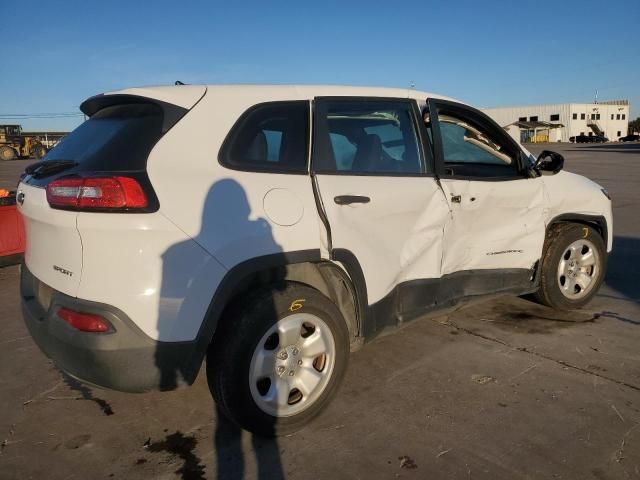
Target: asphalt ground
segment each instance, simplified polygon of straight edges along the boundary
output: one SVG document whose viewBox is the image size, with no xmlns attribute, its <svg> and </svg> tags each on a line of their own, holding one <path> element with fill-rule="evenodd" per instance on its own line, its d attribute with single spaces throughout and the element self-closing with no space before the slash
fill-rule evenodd
<svg viewBox="0 0 640 480">
<path fill-rule="evenodd" d="M 191 388 L 165 393 L 127 394 L 86 387 L 64 376 L 34 345 L 22 322 L 18 297 L 18 267 L 0 268 L 0 478 L 23 479 L 123 478 L 326 479 L 640 479 L 640 204 L 640 144 L 570 145 L 535 145 L 531 150 L 554 149 L 566 156 L 565 169 L 589 176 L 609 190 L 614 201 L 614 245 L 605 284 L 587 308 L 564 315 L 523 299 L 504 297 L 466 307 L 448 315 L 420 319 L 354 353 L 342 389 L 322 416 L 298 433 L 275 440 L 265 440 L 240 431 L 217 416 L 203 372 Z M 14 186 L 19 173 L 29 161 L 0 163 L 0 187 Z"/>
<path fill-rule="evenodd" d="M 16 189 L 20 174 L 29 165 L 37 161 L 33 159 L 27 159 L 25 160 L 0 161 L 0 188 L 7 189 L 11 191 Z"/>
</svg>

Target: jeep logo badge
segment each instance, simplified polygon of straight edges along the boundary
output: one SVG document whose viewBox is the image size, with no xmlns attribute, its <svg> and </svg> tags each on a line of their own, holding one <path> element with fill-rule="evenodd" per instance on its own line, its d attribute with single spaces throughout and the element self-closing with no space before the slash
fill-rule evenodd
<svg viewBox="0 0 640 480">
<path fill-rule="evenodd" d="M 21 190 L 17 195 L 16 200 L 18 204 L 22 205 L 24 202 L 25 195 Z"/>
</svg>

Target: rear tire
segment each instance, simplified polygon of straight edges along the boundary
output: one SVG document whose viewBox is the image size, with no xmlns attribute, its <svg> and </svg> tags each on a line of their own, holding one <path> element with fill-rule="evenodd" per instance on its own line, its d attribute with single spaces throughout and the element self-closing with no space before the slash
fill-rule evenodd
<svg viewBox="0 0 640 480">
<path fill-rule="evenodd" d="M 13 148 L 6 146 L 1 146 L 0 149 L 0 160 L 4 161 L 8 161 L 13 160 L 17 157 L 15 150 Z"/>
<path fill-rule="evenodd" d="M 587 304 L 597 292 L 604 278 L 606 267 L 606 246 L 600 234 L 590 226 L 570 223 L 563 223 L 552 227 L 547 233 L 541 264 L 539 289 L 535 296 L 538 301 L 550 307 L 560 310 L 568 310 L 580 308 Z"/>
<path fill-rule="evenodd" d="M 336 392 L 347 368 L 349 353 L 349 333 L 344 318 L 332 301 L 313 288 L 295 282 L 286 282 L 281 289 L 270 287 L 245 296 L 227 311 L 221 321 L 207 356 L 207 379 L 213 396 L 221 411 L 242 428 L 264 436 L 283 435 L 297 431 L 314 418 L 326 407 Z"/>
</svg>

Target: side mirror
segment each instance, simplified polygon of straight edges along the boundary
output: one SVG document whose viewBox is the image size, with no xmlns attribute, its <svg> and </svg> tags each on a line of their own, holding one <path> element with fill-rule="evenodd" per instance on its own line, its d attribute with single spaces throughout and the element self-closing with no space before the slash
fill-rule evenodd
<svg viewBox="0 0 640 480">
<path fill-rule="evenodd" d="M 545 174 L 544 172 L 548 172 L 547 174 L 555 174 L 563 169 L 564 161 L 564 157 L 558 153 L 546 150 L 543 150 L 538 157 L 533 167 L 534 170 L 539 174 Z"/>
</svg>

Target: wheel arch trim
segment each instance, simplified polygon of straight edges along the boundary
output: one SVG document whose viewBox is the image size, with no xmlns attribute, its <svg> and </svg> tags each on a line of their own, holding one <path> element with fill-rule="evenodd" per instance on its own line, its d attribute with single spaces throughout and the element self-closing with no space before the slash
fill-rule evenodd
<svg viewBox="0 0 640 480">
<path fill-rule="evenodd" d="M 190 362 L 194 367 L 202 364 L 208 348 L 212 341 L 218 325 L 225 309 L 236 294 L 238 289 L 253 275 L 282 267 L 286 267 L 304 263 L 323 264 L 330 264 L 339 272 L 354 299 L 356 310 L 356 335 L 361 335 L 362 305 L 360 296 L 362 288 L 359 284 L 356 267 L 362 275 L 359 264 L 351 252 L 351 259 L 347 260 L 346 273 L 335 263 L 322 258 L 320 249 L 311 249 L 288 252 L 282 252 L 251 258 L 237 264 L 228 271 L 218 285 L 209 304 L 201 326 L 195 339 L 196 345 Z M 364 293 L 365 297 L 364 304 L 366 309 L 366 287 Z M 337 255 L 345 259 L 348 255 Z"/>
<path fill-rule="evenodd" d="M 588 225 L 595 227 L 602 237 L 609 252 L 611 246 L 611 242 L 609 238 L 609 228 L 606 217 L 602 215 L 594 215 L 574 213 L 563 213 L 552 218 L 547 223 L 546 229 L 547 233 L 554 225 L 561 223 L 576 223 Z"/>
</svg>

